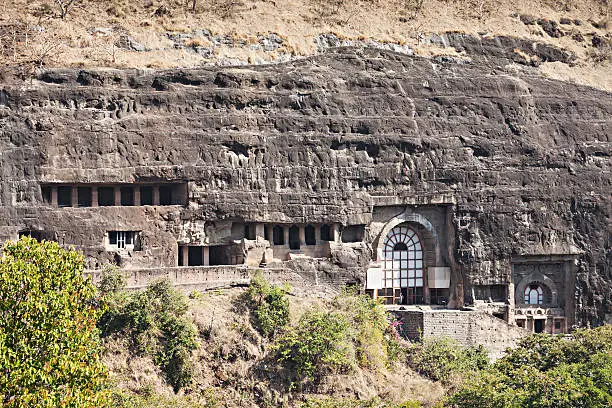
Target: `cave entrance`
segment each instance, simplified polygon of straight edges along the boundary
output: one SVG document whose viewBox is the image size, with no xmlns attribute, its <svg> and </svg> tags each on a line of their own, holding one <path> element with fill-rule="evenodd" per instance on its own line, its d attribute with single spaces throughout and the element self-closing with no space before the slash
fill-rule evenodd
<svg viewBox="0 0 612 408">
<path fill-rule="evenodd" d="M 300 249 L 300 245 L 299 228 L 296 226 L 291 226 L 289 230 L 289 246 L 291 250 L 298 250 Z"/>
<path fill-rule="evenodd" d="M 543 333 L 545 328 L 545 320 L 543 319 L 535 319 L 534 322 L 534 332 L 537 333 Z"/>
</svg>

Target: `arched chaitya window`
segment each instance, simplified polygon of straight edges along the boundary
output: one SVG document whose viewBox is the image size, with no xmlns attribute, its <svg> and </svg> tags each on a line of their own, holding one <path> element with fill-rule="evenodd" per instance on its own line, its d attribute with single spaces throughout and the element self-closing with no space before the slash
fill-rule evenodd
<svg viewBox="0 0 612 408">
<path fill-rule="evenodd" d="M 542 286 L 535 284 L 531 284 L 525 288 L 524 295 L 524 300 L 525 304 L 534 305 L 540 305 L 544 303 L 544 292 Z"/>
<path fill-rule="evenodd" d="M 423 249 L 418 235 L 410 228 L 403 224 L 392 229 L 385 239 L 383 249 L 383 265 L 384 273 L 382 295 L 379 291 L 379 296 L 384 298 L 386 304 L 416 304 L 423 303 L 423 269 Z"/>
</svg>

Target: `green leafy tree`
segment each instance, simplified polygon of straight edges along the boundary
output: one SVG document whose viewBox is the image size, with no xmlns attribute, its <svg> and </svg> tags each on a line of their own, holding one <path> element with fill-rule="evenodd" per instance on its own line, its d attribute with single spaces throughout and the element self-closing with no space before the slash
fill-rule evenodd
<svg viewBox="0 0 612 408">
<path fill-rule="evenodd" d="M 317 380 L 322 376 L 330 372 L 345 371 L 349 370 L 354 357 L 350 356 L 351 349 L 348 340 L 348 333 L 349 323 L 344 316 L 337 312 L 329 313 L 316 310 L 310 310 L 305 313 L 296 326 L 288 330 L 279 339 L 276 345 L 279 355 L 279 361 L 288 363 L 294 366 L 298 375 L 312 380 Z"/>
<path fill-rule="evenodd" d="M 449 405 L 461 408 L 466 407 L 500 408 L 504 407 L 571 408 L 577 407 L 600 408 L 612 406 L 612 326 L 604 326 L 590 330 L 585 329 L 574 332 L 571 339 L 540 334 L 525 338 L 513 349 L 509 350 L 506 356 L 499 360 L 492 366 L 472 376 L 448 400 Z"/>
<path fill-rule="evenodd" d="M 99 357 L 101 345 L 96 323 L 102 312 L 96 305 L 96 289 L 88 279 L 83 278 L 83 256 L 75 251 L 62 249 L 57 243 L 44 241 L 40 243 L 30 237 L 23 237 L 17 242 L 9 242 L 4 245 L 0 266 L 0 392 L 4 407 L 99 407 L 108 405 L 108 395 L 106 390 L 107 372 Z"/>
</svg>

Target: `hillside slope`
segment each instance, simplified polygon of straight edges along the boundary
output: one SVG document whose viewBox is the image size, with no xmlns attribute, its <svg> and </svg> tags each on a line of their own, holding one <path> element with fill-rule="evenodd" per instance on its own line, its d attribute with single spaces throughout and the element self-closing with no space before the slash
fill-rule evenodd
<svg viewBox="0 0 612 408">
<path fill-rule="evenodd" d="M 74 2 L 64 18 L 60 18 L 61 9 L 52 1 L 6 0 L 0 4 L 0 58 L 5 65 L 22 65 L 27 70 L 40 66 L 167 68 L 178 67 L 195 67 L 208 64 L 233 65 L 247 63 L 268 63 L 312 55 L 327 47 L 342 44 L 375 46 L 424 55 L 465 55 L 462 49 L 430 40 L 432 33 L 456 32 L 487 37 L 509 35 L 562 48 L 577 56 L 571 63 L 535 61 L 548 76 L 610 90 L 612 86 L 610 71 L 610 32 L 607 20 L 611 8 L 607 0 L 567 1 L 469 0 L 363 0 L 359 1 L 283 0 L 206 0 L 186 1 L 164 0 L 133 2 L 125 0 L 100 1 L 84 0 Z"/>
</svg>

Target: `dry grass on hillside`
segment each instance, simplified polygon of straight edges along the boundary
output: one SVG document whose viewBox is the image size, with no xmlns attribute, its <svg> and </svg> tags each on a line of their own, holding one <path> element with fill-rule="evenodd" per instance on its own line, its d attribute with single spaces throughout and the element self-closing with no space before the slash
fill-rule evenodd
<svg viewBox="0 0 612 408">
<path fill-rule="evenodd" d="M 258 407 L 256 400 L 264 399 L 271 402 L 273 407 L 286 404 L 299 406 L 299 399 L 291 402 L 286 389 L 286 380 L 282 378 L 263 378 L 258 366 L 274 363 L 267 360 L 270 344 L 250 325 L 248 312 L 241 309 L 240 296 L 242 289 L 229 289 L 205 293 L 200 299 L 190 299 L 189 312 L 201 334 L 208 333 L 201 337 L 201 345 L 194 354 L 195 370 L 194 383 L 189 387 L 192 394 L 209 396 L 217 402 L 216 406 L 237 407 Z M 431 406 L 444 395 L 444 388 L 438 383 L 434 383 L 413 372 L 404 364 L 397 363 L 391 368 L 378 371 L 358 370 L 348 375 L 336 375 L 328 377 L 317 389 L 301 393 L 300 398 L 317 395 L 366 399 L 378 396 L 390 401 L 400 402 L 416 398 L 427 406 Z M 127 352 L 126 346 L 116 339 L 108 343 L 104 361 L 111 370 L 111 376 L 119 387 L 140 394 L 144 391 L 168 398 L 173 398 L 172 389 L 164 382 L 162 374 L 150 357 L 134 357 Z M 314 306 L 325 309 L 329 307 L 329 300 L 313 297 L 292 295 L 290 299 L 291 321 L 296 322 L 304 312 Z"/>
<path fill-rule="evenodd" d="M 513 35 L 553 44 L 567 49 L 579 55 L 579 64 L 571 67 L 548 66 L 544 70 L 550 77 L 570 80 L 612 90 L 609 62 L 594 63 L 588 37 L 594 33 L 603 36 L 611 34 L 604 24 L 609 17 L 612 0 L 500 0 L 200 0 L 196 0 L 196 11 L 192 12 L 193 0 L 145 0 L 136 2 L 128 0 L 77 0 L 66 17 L 61 20 L 56 0 L 0 0 L 0 57 L 6 65 L 27 61 L 36 65 L 90 67 L 104 66 L 150 68 L 193 67 L 212 62 L 272 62 L 285 57 L 311 55 L 317 52 L 316 37 L 323 33 L 334 33 L 340 38 L 381 41 L 407 45 L 424 55 L 449 52 L 424 45 L 420 40 L 422 35 L 433 32 L 457 31 L 474 34 Z M 571 25 L 572 33 L 584 35 L 588 41 L 578 43 L 569 35 L 558 38 L 549 37 L 539 25 L 525 25 L 518 17 L 519 13 L 558 21 L 562 18 L 579 19 L 582 25 Z M 212 45 L 207 37 L 193 35 L 182 49 L 168 37 L 168 33 L 193 34 L 194 30 L 208 30 L 214 35 L 230 35 L 233 39 L 244 41 L 244 46 L 216 46 L 212 55 L 200 55 L 193 49 Z M 276 34 L 283 39 L 283 45 L 273 51 L 257 50 L 258 35 Z M 129 51 L 115 46 L 121 35 L 128 35 L 148 51 Z"/>
</svg>

